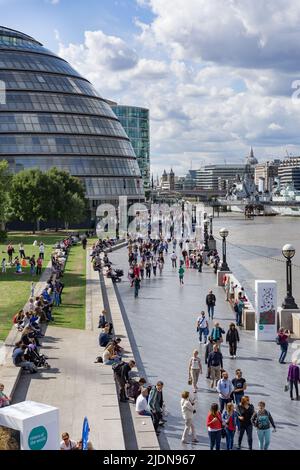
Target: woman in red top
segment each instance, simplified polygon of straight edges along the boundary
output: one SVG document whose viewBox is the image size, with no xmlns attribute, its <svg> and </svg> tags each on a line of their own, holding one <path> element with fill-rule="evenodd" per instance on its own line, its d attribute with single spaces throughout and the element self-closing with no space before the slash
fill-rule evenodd
<svg viewBox="0 0 300 470">
<path fill-rule="evenodd" d="M 217 403 L 212 403 L 211 407 L 206 420 L 207 430 L 208 428 L 208 433 L 210 441 L 210 450 L 214 450 L 214 447 L 216 447 L 216 450 L 220 450 L 221 437 L 222 423 L 222 419 L 221 414 L 218 410 L 219 408 Z"/>
</svg>

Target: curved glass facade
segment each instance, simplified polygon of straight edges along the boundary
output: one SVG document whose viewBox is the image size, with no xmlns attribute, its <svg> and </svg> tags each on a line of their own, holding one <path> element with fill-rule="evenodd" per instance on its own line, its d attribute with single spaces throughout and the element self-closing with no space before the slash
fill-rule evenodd
<svg viewBox="0 0 300 470">
<path fill-rule="evenodd" d="M 87 198 L 92 201 L 91 208 L 102 201 L 114 201 L 121 195 L 127 195 L 130 201 L 142 200 L 144 196 L 141 175 L 135 154 L 129 139 L 118 119 L 107 102 L 98 94 L 89 81 L 80 76 L 68 63 L 45 48 L 36 40 L 20 32 L 8 29 L 0 26 L 0 80 L 5 83 L 6 95 L 5 103 L 0 105 L 0 158 L 6 159 L 14 173 L 26 168 L 38 167 L 45 171 L 53 166 L 65 170 L 82 179 L 85 184 Z"/>
<path fill-rule="evenodd" d="M 149 121 L 149 110 L 145 108 L 131 106 L 111 105 L 114 112 L 119 119 L 127 134 L 130 139 L 132 145 L 136 156 L 143 180 L 144 188 L 149 190 L 150 186 L 150 144 Z"/>
</svg>

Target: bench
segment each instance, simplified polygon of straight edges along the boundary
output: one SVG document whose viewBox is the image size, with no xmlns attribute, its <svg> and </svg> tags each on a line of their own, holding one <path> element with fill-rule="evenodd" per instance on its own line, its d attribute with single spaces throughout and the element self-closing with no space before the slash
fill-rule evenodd
<svg viewBox="0 0 300 470">
<path fill-rule="evenodd" d="M 97 378 L 100 393 L 99 400 L 99 406 L 101 409 L 101 417 L 102 421 L 99 427 L 99 441 L 100 443 L 99 450 L 125 450 L 125 446 L 122 423 L 120 412 L 117 390 L 111 366 L 100 364 L 95 366 L 99 368 Z M 98 323 L 99 315 L 104 308 L 104 304 L 98 271 L 94 271 L 91 260 L 90 253 L 88 249 L 87 254 L 86 279 L 86 329 L 95 331 L 95 339 L 97 346 L 97 350 L 95 349 L 95 357 L 103 354 L 104 348 L 101 348 L 98 343 L 98 338 L 100 331 L 98 328 Z"/>
<path fill-rule="evenodd" d="M 110 278 L 104 277 L 104 281 L 108 299 L 112 321 L 114 328 L 114 334 L 122 339 L 122 346 L 126 352 L 126 358 L 123 358 L 127 361 L 134 358 L 130 342 L 124 322 L 119 303 L 117 298 L 112 280 Z M 135 404 L 129 403 L 130 411 L 136 439 L 138 450 L 159 450 L 160 446 L 154 429 L 151 417 L 138 415 L 135 409 Z"/>
</svg>

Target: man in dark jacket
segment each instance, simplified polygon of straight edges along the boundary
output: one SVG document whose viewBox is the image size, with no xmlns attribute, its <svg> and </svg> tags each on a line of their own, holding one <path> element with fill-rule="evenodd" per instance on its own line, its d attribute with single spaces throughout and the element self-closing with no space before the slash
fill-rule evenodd
<svg viewBox="0 0 300 470">
<path fill-rule="evenodd" d="M 214 345 L 213 347 L 213 351 L 208 355 L 208 367 L 210 368 L 211 384 L 211 388 L 215 387 L 214 386 L 215 380 L 217 384 L 220 379 L 221 371 L 221 367 L 223 370 L 223 358 L 222 354 L 219 350 L 218 345 Z"/>
<path fill-rule="evenodd" d="M 208 342 L 205 349 L 205 364 L 207 364 L 207 373 L 206 378 L 210 379 L 210 368 L 208 365 L 208 358 L 209 354 L 213 351 L 213 347 L 214 345 L 213 340 L 211 336 L 208 337 Z"/>
<path fill-rule="evenodd" d="M 131 360 L 128 363 L 124 362 L 119 364 L 119 365 L 114 371 L 114 375 L 115 379 L 119 386 L 119 394 L 120 402 L 126 402 L 128 399 L 125 392 L 125 385 L 130 383 L 129 373 L 131 369 L 135 367 L 135 361 Z"/>
<path fill-rule="evenodd" d="M 206 297 L 206 306 L 207 304 L 209 319 L 210 317 L 213 321 L 215 302 L 216 304 L 216 298 L 212 291 L 211 289 Z"/>
<path fill-rule="evenodd" d="M 234 323 L 231 323 L 229 327 L 229 329 L 226 335 L 226 342 L 229 343 L 229 353 L 231 357 L 232 358 L 236 358 L 237 343 L 240 341 L 238 340 L 240 340 L 238 331 Z"/>
<path fill-rule="evenodd" d="M 164 385 L 162 381 L 158 381 L 156 385 L 157 386 L 152 387 L 152 388 L 149 395 L 148 404 L 149 410 L 150 410 L 153 423 L 154 427 L 155 430 L 157 435 L 159 434 L 158 428 L 159 424 L 162 419 L 163 413 L 162 415 L 163 405 L 163 395 L 162 391 L 163 389 L 163 385 Z"/>
</svg>

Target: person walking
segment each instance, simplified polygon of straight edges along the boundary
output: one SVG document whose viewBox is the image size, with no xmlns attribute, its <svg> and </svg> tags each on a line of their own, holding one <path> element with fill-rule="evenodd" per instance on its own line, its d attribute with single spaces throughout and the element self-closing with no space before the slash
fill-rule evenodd
<svg viewBox="0 0 300 470">
<path fill-rule="evenodd" d="M 30 265 L 30 272 L 31 276 L 34 275 L 35 269 L 36 264 L 35 255 L 32 255 L 32 256 L 29 261 Z"/>
<path fill-rule="evenodd" d="M 42 267 L 43 261 L 41 257 L 40 256 L 37 260 L 36 267 L 36 275 L 41 275 L 42 273 Z"/>
<path fill-rule="evenodd" d="M 245 391 L 247 387 L 246 380 L 242 377 L 242 373 L 241 369 L 237 369 L 235 372 L 235 377 L 232 381 L 233 387 L 234 387 L 233 391 L 233 395 L 234 401 L 237 406 L 240 404 L 241 400 L 244 395 L 244 391 Z"/>
<path fill-rule="evenodd" d="M 152 388 L 149 395 L 148 406 L 151 413 L 152 421 L 153 421 L 153 425 L 157 435 L 159 435 L 160 431 L 159 433 L 158 427 L 163 415 L 163 392 L 162 394 L 163 389 L 163 385 L 164 385 L 162 381 L 158 381 L 156 385 L 157 386 L 152 387 Z"/>
<path fill-rule="evenodd" d="M 293 395 L 293 387 L 295 387 L 296 396 L 296 400 L 299 400 L 298 384 L 300 381 L 300 372 L 299 367 L 297 364 L 297 359 L 295 359 L 292 364 L 289 365 L 288 374 L 287 379 L 289 383 L 290 395 L 291 400 L 294 400 Z"/>
<path fill-rule="evenodd" d="M 137 276 L 135 276 L 134 281 L 134 297 L 137 298 L 139 293 L 141 281 L 139 277 Z"/>
<path fill-rule="evenodd" d="M 198 317 L 197 322 L 197 331 L 199 334 L 199 341 L 201 344 L 202 340 L 202 334 L 204 337 L 204 344 L 208 343 L 207 342 L 207 338 L 209 331 L 209 327 L 208 322 L 206 318 L 205 313 L 204 311 L 201 311 L 201 316 Z"/>
<path fill-rule="evenodd" d="M 236 322 L 237 326 L 242 326 L 242 316 L 245 305 L 243 300 L 242 297 L 242 293 L 238 293 L 238 298 L 235 304 L 234 305 L 234 310 L 236 314 Z"/>
<path fill-rule="evenodd" d="M 226 444 L 227 450 L 232 450 L 233 448 L 234 439 L 235 433 L 237 428 L 239 428 L 239 421 L 237 412 L 234 410 L 234 406 L 233 403 L 227 403 L 226 408 L 223 412 L 222 415 L 222 419 L 225 427 L 226 435 Z"/>
<path fill-rule="evenodd" d="M 289 339 L 290 335 L 290 331 L 288 329 L 280 328 L 278 332 L 278 335 L 276 339 L 276 344 L 280 345 L 281 353 L 279 359 L 279 363 L 284 364 L 285 364 L 285 359 L 287 354 L 288 348 Z"/>
<path fill-rule="evenodd" d="M 210 368 L 208 365 L 208 359 L 209 355 L 213 350 L 213 348 L 214 344 L 211 336 L 209 336 L 208 339 L 208 341 L 205 348 L 205 364 L 207 365 L 207 369 L 206 378 L 209 379 L 211 378 L 210 373 Z"/>
<path fill-rule="evenodd" d="M 154 255 L 152 262 L 153 275 L 156 277 L 157 269 L 157 260 L 155 256 Z"/>
<path fill-rule="evenodd" d="M 224 409 L 225 405 L 226 405 L 232 401 L 231 395 L 233 390 L 233 386 L 231 380 L 230 382 L 228 374 L 225 370 L 222 374 L 222 378 L 217 382 L 217 392 L 219 393 L 219 397 L 220 411 L 222 413 Z"/>
<path fill-rule="evenodd" d="M 198 350 L 193 350 L 193 355 L 190 360 L 189 365 L 189 377 L 192 380 L 193 392 L 196 393 L 198 389 L 197 385 L 199 377 L 199 374 L 202 374 L 202 368 L 201 361 L 199 357 L 199 353 Z"/>
<path fill-rule="evenodd" d="M 259 443 L 259 450 L 268 450 L 270 444 L 271 436 L 271 424 L 275 432 L 276 431 L 276 427 L 270 412 L 267 411 L 265 407 L 265 402 L 261 401 L 258 404 L 258 409 L 253 415 L 251 419 L 252 424 L 256 427 Z"/>
<path fill-rule="evenodd" d="M 202 273 L 203 259 L 202 255 L 199 252 L 199 256 L 198 254 L 197 260 L 198 272 Z"/>
<path fill-rule="evenodd" d="M 39 256 L 43 261 L 44 259 L 45 247 L 43 242 L 41 241 L 39 245 Z"/>
<path fill-rule="evenodd" d="M 229 353 L 231 358 L 236 358 L 237 344 L 240 340 L 238 331 L 234 323 L 231 323 L 229 326 L 229 330 L 227 331 L 226 338 L 226 342 L 229 343 Z"/>
<path fill-rule="evenodd" d="M 216 298 L 211 289 L 206 297 L 206 306 L 207 304 L 209 319 L 210 317 L 213 321 L 214 314 L 214 311 L 216 302 Z"/>
<path fill-rule="evenodd" d="M 177 268 L 177 256 L 175 252 L 174 250 L 171 256 L 172 264 L 172 268 Z"/>
<path fill-rule="evenodd" d="M 184 280 L 184 274 L 185 270 L 183 266 L 180 266 L 180 267 L 178 271 L 179 275 L 179 279 L 180 285 L 183 285 L 184 283 L 183 278 Z"/>
<path fill-rule="evenodd" d="M 185 425 L 181 441 L 183 445 L 184 444 L 188 444 L 188 434 L 190 433 L 192 436 L 192 443 L 196 443 L 199 442 L 196 436 L 195 427 L 193 421 L 193 415 L 196 413 L 195 402 L 190 399 L 188 391 L 184 391 L 181 396 L 181 410 L 183 418 L 185 422 Z"/>
<path fill-rule="evenodd" d="M 22 242 L 19 245 L 19 253 L 20 259 L 24 259 L 26 258 L 25 253 L 24 246 Z"/>
<path fill-rule="evenodd" d="M 240 450 L 244 434 L 246 431 L 247 437 L 249 450 L 252 450 L 253 438 L 253 425 L 251 420 L 254 413 L 255 412 L 254 407 L 250 402 L 249 396 L 243 396 L 241 399 L 240 405 L 238 405 L 236 410 L 238 414 L 239 424 L 240 424 L 239 429 L 238 446 L 238 450 Z"/>
<path fill-rule="evenodd" d="M 219 349 L 221 348 L 221 343 L 223 342 L 223 338 L 222 335 L 226 333 L 225 332 L 220 326 L 218 322 L 215 322 L 214 327 L 212 330 L 211 335 L 213 339 L 214 343 L 218 345 Z"/>
<path fill-rule="evenodd" d="M 208 366 L 210 369 L 211 384 L 211 388 L 214 388 L 215 381 L 217 383 L 220 379 L 220 372 L 222 367 L 223 369 L 223 357 L 219 349 L 218 345 L 215 344 L 213 347 L 213 351 L 208 355 Z"/>
<path fill-rule="evenodd" d="M 220 412 L 218 408 L 218 403 L 212 403 L 210 410 L 207 416 L 206 422 L 210 443 L 210 450 L 214 450 L 214 446 L 218 450 L 220 450 L 221 437 L 222 429 L 222 417 Z"/>
</svg>

